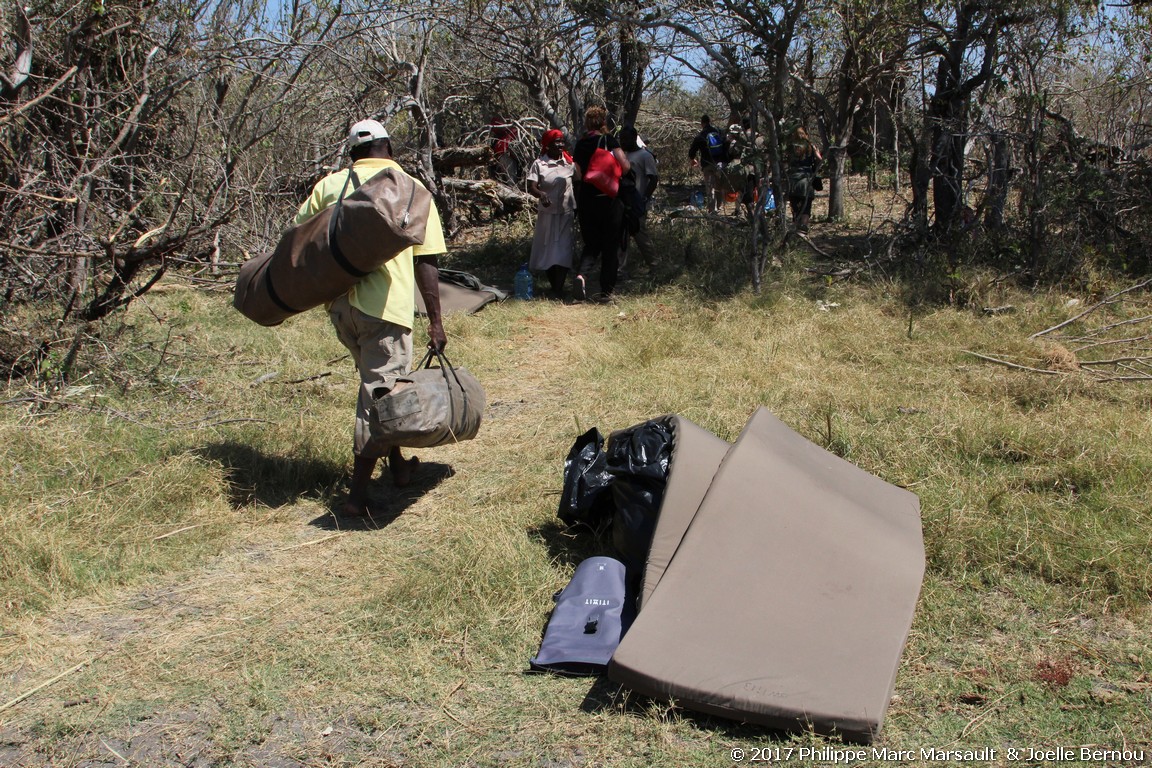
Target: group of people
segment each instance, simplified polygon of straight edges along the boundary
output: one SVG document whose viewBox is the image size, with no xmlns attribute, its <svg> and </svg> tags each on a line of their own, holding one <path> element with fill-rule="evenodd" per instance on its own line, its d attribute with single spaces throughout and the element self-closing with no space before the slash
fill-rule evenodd
<svg viewBox="0 0 1152 768">
<path fill-rule="evenodd" d="M 759 198 L 758 181 L 765 176 L 763 138 L 752 131 L 749 121 L 731 125 L 726 135 L 713 125 L 707 113 L 700 120 L 701 129 L 689 147 L 688 158 L 692 166 L 700 168 L 704 183 L 704 203 L 709 214 L 722 211 L 729 191 L 737 194 L 737 211 L 742 204 L 751 212 L 751 207 Z M 791 132 L 784 156 L 788 180 L 788 200 L 796 230 L 803 233 L 809 230 L 813 197 L 820 187 L 819 166 L 823 158 L 802 126 L 798 126 Z"/>
<path fill-rule="evenodd" d="M 584 115 L 584 132 L 569 155 L 561 130 L 548 130 L 541 139 L 541 154 L 527 172 L 528 188 L 538 201 L 538 216 L 531 250 L 530 269 L 546 274 L 553 296 L 562 299 L 568 274 L 572 273 L 574 298 L 611 302 L 619 276 L 620 256 L 633 241 L 645 266 L 652 266 L 653 254 L 646 227 L 646 210 L 660 180 L 654 156 L 645 148 L 633 126 L 622 126 L 618 136 L 611 134 L 605 108 L 593 105 Z M 341 343 L 349 350 L 360 378 L 353 442 L 353 470 L 342 512 L 351 516 L 371 515 L 368 488 L 377 463 L 384 458 L 396 486 L 409 484 L 418 460 L 404 457 L 399 446 L 390 444 L 375 418 L 374 391 L 408 372 L 412 364 L 416 290 L 427 308 L 429 348 L 442 352 L 447 343 L 440 312 L 438 256 L 447 250 L 437 207 L 431 205 L 423 242 L 393 257 L 328 306 L 330 320 Z M 294 222 L 299 225 L 324 210 L 376 174 L 388 168 L 404 173 L 394 159 L 387 129 L 376 120 L 362 120 L 351 127 L 347 141 L 352 166 L 320 179 L 298 211 Z M 807 229 L 819 154 L 801 128 L 794 131 L 788 152 L 790 200 L 798 229 Z M 704 171 L 714 211 L 721 202 L 722 176 L 728 156 L 716 150 L 709 117 L 702 117 L 702 131 L 693 143 L 688 157 Z M 589 296 L 588 278 L 599 264 L 599 292 Z M 584 248 L 577 261 L 574 244 L 574 221 L 578 222 Z M 755 138 L 748 130 L 745 136 L 755 149 Z"/>
<path fill-rule="evenodd" d="M 619 278 L 622 252 L 627 252 L 629 238 L 635 242 L 645 267 L 652 267 L 653 256 L 646 228 L 646 211 L 659 180 L 654 155 L 641 145 L 635 127 L 623 125 L 617 137 L 609 130 L 607 110 L 595 105 L 584 113 L 584 132 L 569 154 L 564 144 L 564 133 L 555 129 L 547 131 L 541 139 L 541 154 L 526 173 L 529 191 L 537 200 L 537 219 L 528 267 L 547 276 L 551 297 L 563 300 L 568 276 L 572 273 L 572 293 L 575 300 L 611 301 Z M 575 251 L 574 221 L 579 227 L 583 248 L 577 259 Z M 590 293 L 588 280 L 599 265 L 598 292 Z"/>
<path fill-rule="evenodd" d="M 655 158 L 642 144 L 634 127 L 626 124 L 616 136 L 609 130 L 607 110 L 596 105 L 585 112 L 584 132 L 569 155 L 561 130 L 548 130 L 541 139 L 541 154 L 525 174 L 529 191 L 537 200 L 537 218 L 528 268 L 547 276 L 550 296 L 562 300 L 568 276 L 572 273 L 573 297 L 578 300 L 611 301 L 630 242 L 634 243 L 641 259 L 632 269 L 641 274 L 653 265 L 652 245 L 647 228 L 647 207 L 660 181 Z M 688 158 L 693 167 L 699 167 L 703 176 L 705 205 L 710 214 L 722 210 L 728 193 L 736 192 L 737 204 L 751 213 L 762 192 L 757 188 L 766 171 L 763 138 L 753 132 L 748 121 L 730 126 L 727 136 L 711 124 L 709 115 L 701 116 L 701 129 L 689 147 Z M 813 198 L 819 186 L 819 166 L 822 156 L 801 126 L 793 130 L 785 154 L 788 177 L 788 199 L 797 232 L 808 232 Z M 600 158 L 617 166 L 618 188 L 606 189 L 598 183 Z M 588 278 L 599 264 L 599 293 L 589 293 Z M 575 253 L 574 224 L 578 225 L 584 247 L 578 258 Z"/>
</svg>

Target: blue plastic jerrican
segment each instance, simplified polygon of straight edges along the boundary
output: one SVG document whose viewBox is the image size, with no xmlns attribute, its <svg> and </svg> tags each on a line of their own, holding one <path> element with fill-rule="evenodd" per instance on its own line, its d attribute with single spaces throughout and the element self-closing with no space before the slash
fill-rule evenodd
<svg viewBox="0 0 1152 768">
<path fill-rule="evenodd" d="M 529 300 L 533 298 L 533 277 L 526 263 L 521 265 L 514 278 L 514 294 L 516 299 L 523 300 Z"/>
</svg>

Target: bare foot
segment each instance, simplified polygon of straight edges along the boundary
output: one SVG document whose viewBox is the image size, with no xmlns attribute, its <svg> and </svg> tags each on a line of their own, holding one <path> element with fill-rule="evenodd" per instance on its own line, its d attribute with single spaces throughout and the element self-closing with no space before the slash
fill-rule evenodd
<svg viewBox="0 0 1152 768">
<path fill-rule="evenodd" d="M 419 457 L 413 456 L 407 459 L 403 459 L 396 461 L 389 459 L 389 467 L 393 480 L 395 487 L 403 487 L 407 486 L 411 483 L 412 477 L 419 463 Z"/>
<path fill-rule="evenodd" d="M 358 500 L 347 498 L 340 507 L 341 516 L 354 518 L 363 517 L 371 517 L 371 513 L 368 507 L 367 500 L 363 499 Z"/>
</svg>

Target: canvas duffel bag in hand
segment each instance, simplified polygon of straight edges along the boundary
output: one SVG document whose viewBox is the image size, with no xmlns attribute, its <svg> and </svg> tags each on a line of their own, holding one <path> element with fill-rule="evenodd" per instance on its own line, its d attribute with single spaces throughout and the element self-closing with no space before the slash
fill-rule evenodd
<svg viewBox="0 0 1152 768">
<path fill-rule="evenodd" d="M 373 426 L 373 437 L 393 445 L 415 448 L 431 447 L 472 439 L 478 432 L 486 402 L 485 393 L 480 383 L 464 369 L 454 367 L 443 354 L 430 349 L 416 370 L 395 380 L 391 387 L 380 387 L 373 391 L 377 421 Z M 440 366 L 430 367 L 434 356 Z"/>
<path fill-rule="evenodd" d="M 423 242 L 432 198 L 428 190 L 398 169 L 384 168 L 362 185 L 351 170 L 348 175 L 354 191 L 333 205 L 284 233 L 274 251 L 252 258 L 241 267 L 234 294 L 234 306 L 249 319 L 266 326 L 277 325 L 289 317 L 335 299 L 347 292 L 358 281 L 407 248 Z"/>
</svg>

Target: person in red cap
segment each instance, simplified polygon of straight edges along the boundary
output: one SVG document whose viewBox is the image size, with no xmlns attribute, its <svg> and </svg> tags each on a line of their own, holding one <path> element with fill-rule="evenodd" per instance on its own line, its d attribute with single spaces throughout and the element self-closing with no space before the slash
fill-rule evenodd
<svg viewBox="0 0 1152 768">
<path fill-rule="evenodd" d="M 541 141 L 542 153 L 533 163 L 526 176 L 529 192 L 538 199 L 537 218 L 528 268 L 534 272 L 545 272 L 549 281 L 552 297 L 562 301 L 565 281 L 572 266 L 574 245 L 573 232 L 575 201 L 573 182 L 580 179 L 579 169 L 564 147 L 564 133 L 554 128 L 544 133 Z"/>
</svg>

